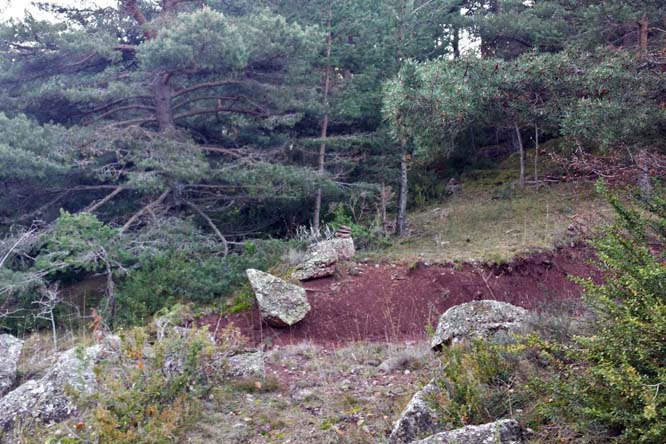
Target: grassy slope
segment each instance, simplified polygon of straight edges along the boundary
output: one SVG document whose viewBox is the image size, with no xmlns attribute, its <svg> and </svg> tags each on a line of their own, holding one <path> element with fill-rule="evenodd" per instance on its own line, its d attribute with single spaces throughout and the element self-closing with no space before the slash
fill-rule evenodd
<svg viewBox="0 0 666 444">
<path fill-rule="evenodd" d="M 421 210 L 413 211 L 409 214 L 410 234 L 384 251 L 371 253 L 370 258 L 412 262 L 419 260 L 437 263 L 453 261 L 473 261 L 504 262 L 517 255 L 540 249 L 550 249 L 567 241 L 570 235 L 568 228 L 572 224 L 578 229 L 587 230 L 611 216 L 610 208 L 594 190 L 594 184 L 589 182 L 569 183 L 558 183 L 536 187 L 532 184 L 521 191 L 515 183 L 515 168 L 510 161 L 499 170 L 478 172 L 462 178 L 462 189 L 460 193 L 440 203 Z"/>
</svg>

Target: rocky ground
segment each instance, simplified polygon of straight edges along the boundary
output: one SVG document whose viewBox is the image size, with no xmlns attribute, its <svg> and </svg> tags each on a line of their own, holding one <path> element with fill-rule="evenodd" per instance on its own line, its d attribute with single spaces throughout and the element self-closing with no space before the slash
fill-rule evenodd
<svg viewBox="0 0 666 444">
<path fill-rule="evenodd" d="M 413 394 L 431 379 L 440 363 L 425 341 L 398 345 L 383 343 L 356 343 L 337 348 L 329 348 L 309 343 L 276 347 L 265 354 L 267 378 L 240 380 L 219 389 L 206 401 L 203 416 L 185 441 L 194 444 L 223 443 L 228 444 L 290 443 L 295 444 L 372 443 L 385 442 L 396 419 Z"/>
</svg>

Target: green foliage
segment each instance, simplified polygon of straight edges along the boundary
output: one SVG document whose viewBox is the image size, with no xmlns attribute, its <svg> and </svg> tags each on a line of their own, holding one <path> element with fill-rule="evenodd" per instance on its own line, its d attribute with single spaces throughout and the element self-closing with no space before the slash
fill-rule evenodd
<svg viewBox="0 0 666 444">
<path fill-rule="evenodd" d="M 645 201 L 638 201 L 643 211 L 624 203 L 601 186 L 600 191 L 607 196 L 617 215 L 617 222 L 606 229 L 603 236 L 595 242 L 600 263 L 607 274 L 603 284 L 596 285 L 590 281 L 585 282 L 587 300 L 596 317 L 594 335 L 579 338 L 577 346 L 570 353 L 571 358 L 580 363 L 581 369 L 568 372 L 565 407 L 582 430 L 593 425 L 601 426 L 617 443 L 662 443 L 666 438 L 666 396 L 660 388 L 666 377 L 666 294 L 663 283 L 666 279 L 666 269 L 661 254 L 652 251 L 650 245 L 656 241 L 662 246 L 665 241 L 666 202 L 662 192 Z"/>
<path fill-rule="evenodd" d="M 146 328 L 136 328 L 124 332 L 116 350 L 95 368 L 98 389 L 94 395 L 78 396 L 78 403 L 90 413 L 90 421 L 69 425 L 70 433 L 60 433 L 60 437 L 51 437 L 45 442 L 80 444 L 98 442 L 113 444 L 166 444 L 179 442 L 187 428 L 200 413 L 200 401 L 216 385 L 222 382 L 226 356 L 234 352 L 236 347 L 233 332 L 223 332 L 227 335 L 219 345 L 212 341 L 207 331 L 194 329 L 182 332 L 168 331 L 164 337 L 152 338 Z"/>
<path fill-rule="evenodd" d="M 162 308 L 168 308 L 177 303 L 190 302 L 207 305 L 213 304 L 224 306 L 234 295 L 238 298 L 231 302 L 233 311 L 241 311 L 247 307 L 246 299 L 238 297 L 238 293 L 248 283 L 244 271 L 249 268 L 267 269 L 279 260 L 282 247 L 279 242 L 259 242 L 258 244 L 248 243 L 243 251 L 225 256 L 186 254 L 178 250 L 161 252 L 155 256 L 145 258 L 138 269 L 130 273 L 127 279 L 123 281 L 118 290 L 119 318 L 125 324 L 141 324 Z"/>
<path fill-rule="evenodd" d="M 480 424 L 493 421 L 511 414 L 513 410 L 522 406 L 514 385 L 519 361 L 508 347 L 495 345 L 482 341 L 476 341 L 470 346 L 455 346 L 444 349 L 442 359 L 444 365 L 439 383 L 445 391 L 445 396 L 439 400 L 439 409 L 442 414 L 441 422 L 449 429 L 475 424 Z"/>
<path fill-rule="evenodd" d="M 69 153 L 64 144 L 64 129 L 53 125 L 41 126 L 24 115 L 18 115 L 12 119 L 0 111 L 0 164 L 4 166 L 0 172 L 0 181 L 11 180 L 34 181 L 61 175 L 68 169 L 65 162 Z"/>
<path fill-rule="evenodd" d="M 109 251 L 116 234 L 116 230 L 106 225 L 90 213 L 71 214 L 62 210 L 60 216 L 55 225 L 44 238 L 44 252 L 36 258 L 34 267 L 39 270 L 45 270 L 49 273 L 66 270 L 73 271 L 86 271 L 90 272 L 99 271 L 110 265 Z"/>
<path fill-rule="evenodd" d="M 348 207 L 342 203 L 338 203 L 331 212 L 327 215 L 325 219 L 334 232 L 342 225 L 350 227 L 353 239 L 357 248 L 365 249 L 373 248 L 380 249 L 387 246 L 390 242 L 384 233 L 376 227 L 367 227 L 360 222 L 355 220 L 352 214 L 348 211 Z"/>
</svg>

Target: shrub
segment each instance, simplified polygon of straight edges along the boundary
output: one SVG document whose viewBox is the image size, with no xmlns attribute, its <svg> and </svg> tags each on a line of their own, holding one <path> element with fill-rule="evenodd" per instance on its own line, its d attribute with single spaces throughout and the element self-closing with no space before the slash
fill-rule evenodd
<svg viewBox="0 0 666 444">
<path fill-rule="evenodd" d="M 345 205 L 341 204 L 337 204 L 334 210 L 327 215 L 327 222 L 333 231 L 337 231 L 340 226 L 343 225 L 350 227 L 355 244 L 359 248 L 363 249 L 376 248 L 384 248 L 390 245 L 390 242 L 386 235 L 378 229 L 369 228 L 355 221 L 351 214 L 347 211 Z"/>
<path fill-rule="evenodd" d="M 514 410 L 523 407 L 523 398 L 528 396 L 520 391 L 529 389 L 521 384 L 526 381 L 520 378 L 521 355 L 507 346 L 495 345 L 479 340 L 470 345 L 457 345 L 443 349 L 443 370 L 438 383 L 445 389 L 445 396 L 438 402 L 443 424 L 448 428 L 455 428 L 473 424 L 479 424 L 489 422 L 512 415 Z"/>
<path fill-rule="evenodd" d="M 604 235 L 594 242 L 601 266 L 606 276 L 603 284 L 597 286 L 590 280 L 582 281 L 586 290 L 586 298 L 596 318 L 594 334 L 577 339 L 577 345 L 570 350 L 569 357 L 577 363 L 569 368 L 565 380 L 558 388 L 561 405 L 580 430 L 600 427 L 613 442 L 626 443 L 660 444 L 666 442 L 666 393 L 663 386 L 666 382 L 666 268 L 663 253 L 655 253 L 650 244 L 663 246 L 666 239 L 666 199 L 656 194 L 648 200 L 636 199 L 632 208 L 600 185 L 599 189 L 608 199 L 617 214 L 616 222 L 605 229 Z"/>
<path fill-rule="evenodd" d="M 128 278 L 120 287 L 118 296 L 119 318 L 125 324 L 134 324 L 141 323 L 161 309 L 182 302 L 193 302 L 203 304 L 209 304 L 232 296 L 246 284 L 245 270 L 249 268 L 266 269 L 278 261 L 284 245 L 276 241 L 266 241 L 255 243 L 247 243 L 242 252 L 234 253 L 224 257 L 193 254 L 187 255 L 172 250 L 144 260 L 140 268 L 132 272 Z"/>
</svg>

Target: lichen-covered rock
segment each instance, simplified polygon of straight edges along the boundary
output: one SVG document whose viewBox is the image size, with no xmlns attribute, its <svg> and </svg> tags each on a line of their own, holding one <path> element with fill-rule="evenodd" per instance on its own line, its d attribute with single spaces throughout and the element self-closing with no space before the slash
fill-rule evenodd
<svg viewBox="0 0 666 444">
<path fill-rule="evenodd" d="M 434 396 L 441 391 L 435 384 L 431 382 L 414 395 L 395 423 L 389 438 L 389 444 L 408 444 L 419 438 L 437 432 L 437 413 L 429 404 L 429 397 Z"/>
<path fill-rule="evenodd" d="M 444 345 L 448 345 L 465 340 L 481 338 L 499 341 L 506 340 L 511 334 L 521 331 L 525 326 L 528 314 L 527 310 L 504 302 L 489 300 L 475 301 L 455 306 L 449 309 L 441 316 L 434 336 L 431 343 L 432 349 L 439 350 Z"/>
<path fill-rule="evenodd" d="M 0 396 L 5 394 L 13 385 L 16 379 L 17 367 L 23 345 L 23 341 L 9 334 L 2 334 L 0 337 Z"/>
<path fill-rule="evenodd" d="M 320 278 L 330 276 L 335 273 L 337 261 L 350 260 L 355 255 L 355 248 L 353 239 L 349 238 L 336 238 L 316 243 L 310 246 L 306 254 L 306 258 L 297 268 L 292 277 L 302 281 Z"/>
<path fill-rule="evenodd" d="M 43 423 L 59 422 L 77 413 L 77 408 L 70 395 L 72 393 L 91 395 L 96 391 L 97 384 L 93 369 L 103 353 L 103 346 L 99 344 L 86 348 L 77 348 L 68 350 L 60 355 L 57 362 L 41 379 L 28 381 L 7 394 L 0 400 L 0 433 L 5 432 L 4 442 L 11 444 L 14 435 L 13 430 L 19 423 L 25 425 L 29 422 L 37 421 Z"/>
<path fill-rule="evenodd" d="M 246 273 L 253 289 L 263 319 L 270 325 L 276 327 L 286 327 L 291 326 L 302 320 L 312 307 L 308 303 L 305 289 L 287 282 L 269 274 L 255 269 L 247 269 Z"/>
<path fill-rule="evenodd" d="M 263 354 L 260 350 L 254 352 L 242 353 L 231 356 L 227 359 L 227 374 L 232 377 L 249 378 L 265 378 L 265 371 Z"/>
<path fill-rule="evenodd" d="M 492 423 L 474 426 L 470 426 L 450 431 L 442 432 L 419 441 L 414 441 L 413 444 L 524 444 L 523 431 L 517 422 L 513 420 L 501 420 Z"/>
</svg>

